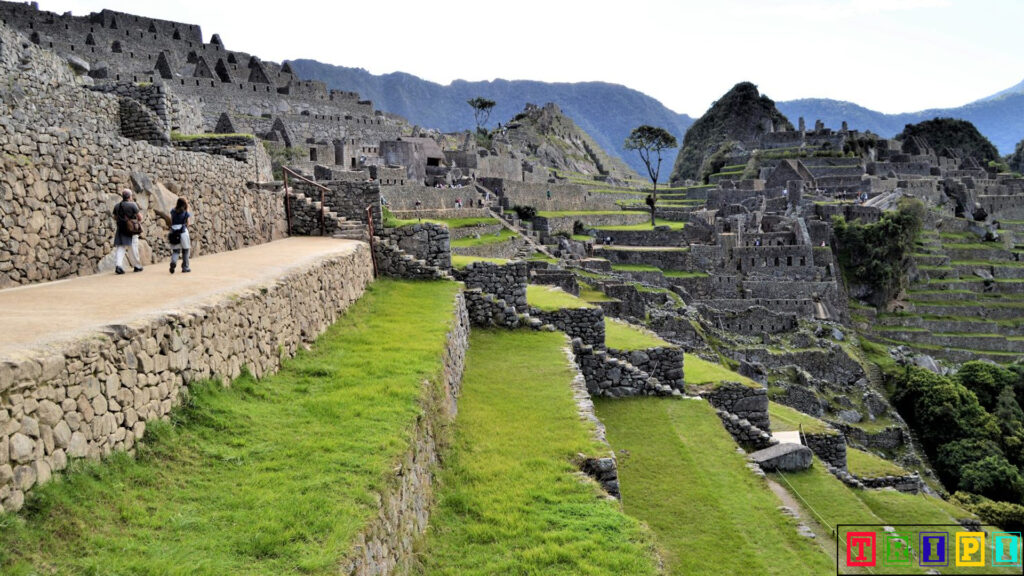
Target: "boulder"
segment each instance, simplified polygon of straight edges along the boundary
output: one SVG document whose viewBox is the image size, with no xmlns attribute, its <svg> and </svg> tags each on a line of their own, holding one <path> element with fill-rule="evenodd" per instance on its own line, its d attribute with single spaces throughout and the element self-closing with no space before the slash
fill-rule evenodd
<svg viewBox="0 0 1024 576">
<path fill-rule="evenodd" d="M 781 471 L 786 472 L 804 470 L 811 466 L 813 453 L 807 446 L 791 443 L 781 443 L 758 451 L 751 454 L 749 458 L 765 471 Z"/>
</svg>

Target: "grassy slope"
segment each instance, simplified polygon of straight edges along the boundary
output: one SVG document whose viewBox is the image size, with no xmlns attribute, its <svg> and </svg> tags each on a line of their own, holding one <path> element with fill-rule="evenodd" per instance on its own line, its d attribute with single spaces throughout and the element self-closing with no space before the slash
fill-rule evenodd
<svg viewBox="0 0 1024 576">
<path fill-rule="evenodd" d="M 685 381 L 687 385 L 717 384 L 723 381 L 738 382 L 749 386 L 760 387 L 757 383 L 746 377 L 742 376 L 722 365 L 704 360 L 692 354 L 686 354 L 684 361 L 684 371 Z"/>
<path fill-rule="evenodd" d="M 553 311 L 565 308 L 593 308 L 594 306 L 586 301 L 562 290 L 556 287 L 541 285 L 531 285 L 527 285 L 527 299 L 529 305 L 545 311 Z"/>
<path fill-rule="evenodd" d="M 642 329 L 624 321 L 605 317 L 606 347 L 622 350 L 635 350 L 656 347 L 668 347 L 673 346 L 651 332 Z"/>
<path fill-rule="evenodd" d="M 769 412 L 771 423 L 771 427 L 773 431 L 794 431 L 802 428 L 803 432 L 809 434 L 824 433 L 827 429 L 824 422 L 812 416 L 805 414 L 785 405 L 770 402 L 769 407 Z"/>
<path fill-rule="evenodd" d="M 573 375 L 563 350 L 564 334 L 473 330 L 453 446 L 445 458 L 439 506 L 432 517 L 423 559 L 424 573 L 460 575 L 487 574 L 586 574 L 590 575 L 655 574 L 650 536 L 637 522 L 621 513 L 617 504 L 598 498 L 596 486 L 577 477 L 570 461 L 576 453 L 599 454 L 606 452 L 592 438 L 590 428 L 578 418 L 569 385 Z"/>
<path fill-rule="evenodd" d="M 832 573 L 831 561 L 815 543 L 797 534 L 794 521 L 782 515 L 777 509 L 780 503 L 763 482 L 746 469 L 744 457 L 736 452 L 736 445 L 708 404 L 696 401 L 641 398 L 597 402 L 598 415 L 607 427 L 608 439 L 619 454 L 619 471 L 625 511 L 644 521 L 653 529 L 662 549 L 668 574 L 777 574 L 791 575 Z"/>
<path fill-rule="evenodd" d="M 771 474 L 807 508 L 812 508 L 819 522 L 823 521 L 830 530 L 838 524 L 860 524 L 879 525 L 874 528 L 850 528 L 849 530 L 873 530 L 881 532 L 881 525 L 891 525 L 900 524 L 899 530 L 912 532 L 929 529 L 919 527 L 926 524 L 956 524 L 956 519 L 970 517 L 969 513 L 937 498 L 923 495 L 910 495 L 888 490 L 856 490 L 848 488 L 826 471 L 822 462 L 815 457 L 813 468 L 797 473 Z M 967 569 L 959 569 L 952 567 L 941 569 L 942 573 L 972 573 Z M 879 574 L 899 572 L 899 569 L 878 567 L 873 570 Z M 950 527 L 939 529 L 955 533 L 958 528 Z M 999 573 L 1015 573 L 1011 571 L 989 570 Z M 923 574 L 923 570 L 915 568 L 910 571 Z M 843 534 L 849 529 L 843 527 Z M 846 550 L 841 543 L 841 551 Z"/>
<path fill-rule="evenodd" d="M 407 436 L 421 410 L 422 380 L 438 375 L 456 284 L 379 281 L 307 352 L 288 362 L 278 374 L 260 381 L 242 377 L 228 390 L 217 384 L 196 386 L 191 407 L 177 410 L 171 423 L 151 425 L 135 460 L 121 453 L 105 463 L 94 463 L 37 490 L 22 516 L 0 518 L 0 574 L 49 574 L 333 574 L 355 535 L 377 511 L 376 496 L 396 457 L 408 450 Z"/>
<path fill-rule="evenodd" d="M 452 248 L 479 246 L 505 242 L 518 237 L 518 234 L 503 227 L 498 234 L 487 234 L 483 235 L 479 238 L 471 237 L 472 236 L 449 241 Z"/>
<path fill-rule="evenodd" d="M 452 254 L 451 257 L 453 267 L 460 269 L 467 267 L 471 263 L 480 261 L 501 264 L 507 264 L 510 260 L 501 258 L 495 258 L 476 256 L 469 256 Z"/>
</svg>

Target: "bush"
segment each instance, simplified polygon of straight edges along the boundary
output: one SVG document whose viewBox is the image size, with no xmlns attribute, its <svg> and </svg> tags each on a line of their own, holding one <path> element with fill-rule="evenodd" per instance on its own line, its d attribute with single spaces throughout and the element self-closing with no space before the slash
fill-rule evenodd
<svg viewBox="0 0 1024 576">
<path fill-rule="evenodd" d="M 528 221 L 532 221 L 536 217 L 537 213 L 536 208 L 531 206 L 516 205 L 512 207 L 520 220 Z"/>
<path fill-rule="evenodd" d="M 971 493 L 956 492 L 951 499 L 952 502 L 978 515 L 984 523 L 996 526 L 1008 531 L 1024 531 L 1024 506 L 1017 503 L 1007 502 L 995 502 Z"/>
<path fill-rule="evenodd" d="M 1024 494 L 1024 480 L 1017 469 L 1000 454 L 993 454 L 964 466 L 961 472 L 960 489 L 1002 501 L 1014 501 L 1019 502 Z"/>
<path fill-rule="evenodd" d="M 858 221 L 848 222 L 842 217 L 836 216 L 833 221 L 835 235 L 838 243 L 839 261 L 849 279 L 871 288 L 873 303 L 877 306 L 882 306 L 900 293 L 906 285 L 906 273 L 910 266 L 914 243 L 921 228 L 925 207 L 919 200 L 902 203 L 898 211 L 884 213 L 878 223 L 864 224 Z"/>
</svg>

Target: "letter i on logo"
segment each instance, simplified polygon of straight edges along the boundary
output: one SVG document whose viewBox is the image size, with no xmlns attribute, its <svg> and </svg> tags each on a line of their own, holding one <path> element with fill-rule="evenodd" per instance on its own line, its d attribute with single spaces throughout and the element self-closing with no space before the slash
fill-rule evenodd
<svg viewBox="0 0 1024 576">
<path fill-rule="evenodd" d="M 847 567 L 872 567 L 876 566 L 876 534 L 873 532 L 847 532 Z"/>
<path fill-rule="evenodd" d="M 1018 568 L 1022 567 L 1020 545 L 1021 547 L 1021 533 L 1017 532 L 993 532 L 991 536 L 992 542 L 992 566 L 997 567 L 1014 567 Z"/>
<path fill-rule="evenodd" d="M 923 567 L 948 566 L 948 562 L 946 552 L 946 545 L 948 537 L 948 532 L 919 532 L 919 547 L 921 554 L 919 565 Z"/>
</svg>

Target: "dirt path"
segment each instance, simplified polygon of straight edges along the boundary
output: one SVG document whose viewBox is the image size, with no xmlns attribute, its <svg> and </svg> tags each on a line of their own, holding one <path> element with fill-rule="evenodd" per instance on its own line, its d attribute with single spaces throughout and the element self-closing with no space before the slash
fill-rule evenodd
<svg viewBox="0 0 1024 576">
<path fill-rule="evenodd" d="M 121 277 L 110 272 L 45 283 L 0 290 L 0 357 L 16 354 L 23 349 L 70 338 L 112 324 L 121 324 L 193 305 L 220 300 L 223 295 L 268 282 L 294 269 L 306 266 L 324 257 L 351 253 L 363 242 L 316 237 L 292 238 L 238 250 L 194 258 L 191 263 L 192 273 L 169 275 L 167 261 L 152 264 L 139 274 L 129 271 Z"/>
</svg>

